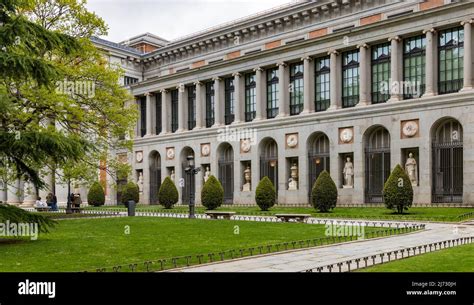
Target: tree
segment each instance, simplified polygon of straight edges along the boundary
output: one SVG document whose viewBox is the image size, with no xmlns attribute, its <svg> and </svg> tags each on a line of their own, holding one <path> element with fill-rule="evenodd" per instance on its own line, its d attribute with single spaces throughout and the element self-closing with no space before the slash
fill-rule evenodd
<svg viewBox="0 0 474 305">
<path fill-rule="evenodd" d="M 0 67 L 4 67 L 0 75 L 4 81 L 0 85 L 0 129 L 0 162 L 19 178 L 25 175 L 39 188 L 45 186 L 37 171 L 44 170 L 56 172 L 64 183 L 72 179 L 82 184 L 89 184 L 96 179 L 98 170 L 106 168 L 113 177 L 116 169 L 112 167 L 114 157 L 110 152 L 120 148 L 131 148 L 131 140 L 121 140 L 123 135 L 131 135 L 137 114 L 128 91 L 120 86 L 119 81 L 123 74 L 121 69 L 109 64 L 103 55 L 91 42 L 91 37 L 105 34 L 107 29 L 103 20 L 86 9 L 84 0 L 8 0 L 2 7 L 2 21 L 4 26 L 0 28 L 0 46 L 5 46 L 0 54 Z"/>
<path fill-rule="evenodd" d="M 216 176 L 210 175 L 203 187 L 201 193 L 201 197 L 202 205 L 206 207 L 209 210 L 213 210 L 217 208 L 223 204 L 224 194 L 224 190 L 219 180 L 214 177 Z"/>
<path fill-rule="evenodd" d="M 179 196 L 178 191 L 174 183 L 171 179 L 170 177 L 166 177 L 161 185 L 159 189 L 158 197 L 159 203 L 165 207 L 167 209 L 173 208 L 171 207 L 178 202 Z"/>
<path fill-rule="evenodd" d="M 104 205 L 105 201 L 105 195 L 104 190 L 102 186 L 99 182 L 95 181 L 92 185 L 89 190 L 87 197 L 87 201 L 89 205 L 95 206 L 99 206 Z"/>
<path fill-rule="evenodd" d="M 313 186 L 312 191 L 312 203 L 315 208 L 321 212 L 327 212 L 336 207 L 338 193 L 337 192 L 337 188 L 334 182 L 328 172 L 324 170 L 320 173 Z"/>
<path fill-rule="evenodd" d="M 133 182 L 128 182 L 125 186 L 122 192 L 121 200 L 123 205 L 128 206 L 128 201 L 133 201 L 136 203 L 140 202 L 139 201 L 139 188 L 137 184 Z"/>
<path fill-rule="evenodd" d="M 262 211 L 266 211 L 274 205 L 276 201 L 276 192 L 272 182 L 271 181 L 267 176 L 264 176 L 261 180 L 257 186 L 256 191 L 255 199 L 257 204 L 261 209 Z"/>
<path fill-rule="evenodd" d="M 412 205 L 413 199 L 413 190 L 411 182 L 408 176 L 398 163 L 387 180 L 384 185 L 383 193 L 384 203 L 387 208 L 396 210 L 398 214 L 402 214 L 404 210 L 406 211 Z"/>
</svg>

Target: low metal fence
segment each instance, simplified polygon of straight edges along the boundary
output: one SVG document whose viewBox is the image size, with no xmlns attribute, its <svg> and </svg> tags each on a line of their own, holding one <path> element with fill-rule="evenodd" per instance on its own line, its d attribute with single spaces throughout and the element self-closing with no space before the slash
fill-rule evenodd
<svg viewBox="0 0 474 305">
<path fill-rule="evenodd" d="M 386 263 L 397 260 L 411 257 L 422 254 L 428 253 L 461 245 L 470 244 L 474 242 L 474 236 L 469 237 L 463 237 L 452 239 L 405 248 L 397 250 L 388 251 L 380 253 L 357 258 L 326 265 L 303 270 L 299 272 L 350 272 L 359 269 L 367 268 L 372 266 Z"/>
</svg>

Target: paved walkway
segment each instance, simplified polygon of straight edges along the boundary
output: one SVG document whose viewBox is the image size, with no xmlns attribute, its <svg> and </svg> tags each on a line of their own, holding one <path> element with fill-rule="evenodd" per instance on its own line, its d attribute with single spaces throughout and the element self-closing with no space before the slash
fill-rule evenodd
<svg viewBox="0 0 474 305">
<path fill-rule="evenodd" d="M 405 235 L 383 238 L 365 240 L 334 245 L 294 251 L 277 254 L 265 255 L 250 258 L 246 258 L 186 268 L 177 270 L 181 272 L 297 272 L 326 265 L 389 251 L 399 250 L 424 244 L 437 242 L 457 238 L 474 236 L 474 226 L 463 224 L 452 224 L 426 223 L 426 229 L 422 231 Z"/>
</svg>

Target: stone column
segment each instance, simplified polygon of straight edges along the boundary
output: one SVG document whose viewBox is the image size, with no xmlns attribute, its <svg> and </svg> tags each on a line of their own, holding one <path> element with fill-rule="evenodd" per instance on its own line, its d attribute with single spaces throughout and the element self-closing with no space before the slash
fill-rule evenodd
<svg viewBox="0 0 474 305">
<path fill-rule="evenodd" d="M 265 93 L 265 82 L 264 69 L 259 67 L 254 69 L 254 71 L 256 74 L 256 115 L 254 120 L 261 120 L 265 117 L 263 116 L 264 110 L 262 109 L 266 109 L 265 104 L 266 104 Z"/>
<path fill-rule="evenodd" d="M 401 39 L 399 36 L 395 36 L 388 39 L 391 43 L 391 61 L 390 65 L 391 71 L 391 75 L 389 84 L 390 96 L 389 102 L 400 101 L 402 98 L 401 90 L 402 90 L 400 74 L 401 60 L 402 56 L 401 55 Z M 398 88 L 398 90 L 394 89 L 392 88 Z"/>
<path fill-rule="evenodd" d="M 203 107 L 205 100 L 205 93 L 203 89 L 203 85 L 204 84 L 199 81 L 198 81 L 194 83 L 194 84 L 196 88 L 196 101 L 195 99 L 196 105 L 196 125 L 194 129 L 201 129 L 203 126 L 203 111 L 204 107 Z"/>
<path fill-rule="evenodd" d="M 473 77 L 472 73 L 473 65 L 473 58 L 472 54 L 473 48 L 472 25 L 474 21 L 472 19 L 468 21 L 464 21 L 460 24 L 464 26 L 464 57 L 463 80 L 463 87 L 460 91 L 473 90 Z"/>
<path fill-rule="evenodd" d="M 330 106 L 327 110 L 335 110 L 341 107 L 341 103 L 340 98 L 341 100 L 340 89 L 341 85 L 339 80 L 341 79 L 340 75 L 342 74 L 341 69 L 339 51 L 333 50 L 327 53 L 330 55 L 330 97 L 331 101 L 330 102 Z"/>
<path fill-rule="evenodd" d="M 185 106 L 186 102 L 186 92 L 185 87 L 183 84 L 179 84 L 181 85 L 177 86 L 178 92 L 178 128 L 177 132 L 182 132 L 186 130 L 187 130 L 186 125 L 186 110 Z"/>
<path fill-rule="evenodd" d="M 151 136 L 153 132 L 152 129 L 152 110 L 151 112 L 152 106 L 152 100 L 153 94 L 151 93 L 147 93 L 145 94 L 146 98 L 146 132 L 145 137 Z"/>
<path fill-rule="evenodd" d="M 425 92 L 422 97 L 437 95 L 437 65 L 438 67 L 437 58 L 438 57 L 437 46 L 438 46 L 437 41 L 436 30 L 432 28 L 433 29 L 423 31 L 424 34 L 426 34 L 426 60 L 425 69 L 426 69 L 425 73 L 426 77 Z"/>
<path fill-rule="evenodd" d="M 243 119 L 243 104 L 244 106 L 243 99 L 244 96 L 243 91 L 243 82 L 242 75 L 238 72 L 234 73 L 233 72 L 234 82 L 234 121 L 232 124 L 242 123 Z"/>
<path fill-rule="evenodd" d="M 288 67 L 286 63 L 281 62 L 276 65 L 279 67 L 279 108 L 278 112 L 279 112 L 277 117 L 284 117 L 288 116 L 289 108 L 288 104 L 289 94 L 289 78 Z"/>
<path fill-rule="evenodd" d="M 165 89 L 163 89 L 162 91 L 161 89 L 162 97 L 162 134 L 166 134 L 170 132 L 170 128 L 168 120 L 168 113 L 170 105 L 170 96 L 169 92 Z"/>
<path fill-rule="evenodd" d="M 366 106 L 371 103 L 370 84 L 370 56 L 369 45 L 365 44 L 358 45 L 359 51 L 360 75 L 359 82 L 360 80 L 359 89 L 359 102 L 356 107 Z"/>
<path fill-rule="evenodd" d="M 7 202 L 12 205 L 19 205 L 22 201 L 20 197 L 21 192 L 20 187 L 20 181 L 21 180 L 17 179 L 16 180 L 9 185 L 8 184 L 7 190 L 8 194 L 7 195 L 8 200 Z"/>
<path fill-rule="evenodd" d="M 7 186 L 6 182 L 2 181 L 0 181 L 0 201 L 3 201 L 1 202 L 6 203 L 8 199 L 7 192 Z"/>
<path fill-rule="evenodd" d="M 312 65 L 312 58 L 308 56 L 301 58 L 304 63 L 304 75 L 303 79 L 304 93 L 304 108 L 302 112 L 304 114 L 310 113 L 314 112 L 314 75 L 314 65 Z"/>
<path fill-rule="evenodd" d="M 219 127 L 223 125 L 223 117 L 224 95 L 224 89 L 222 85 L 222 79 L 218 77 L 214 77 L 216 78 L 213 78 L 214 84 L 214 101 L 215 105 L 214 110 L 214 125 L 211 127 Z"/>
</svg>

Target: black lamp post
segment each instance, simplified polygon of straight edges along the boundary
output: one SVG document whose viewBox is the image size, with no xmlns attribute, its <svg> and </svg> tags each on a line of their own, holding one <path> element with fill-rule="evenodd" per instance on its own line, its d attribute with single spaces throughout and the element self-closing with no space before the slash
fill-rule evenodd
<svg viewBox="0 0 474 305">
<path fill-rule="evenodd" d="M 71 214 L 72 212 L 71 206 L 72 204 L 71 192 L 71 179 L 68 179 L 68 188 L 67 201 L 66 214 Z"/>
<path fill-rule="evenodd" d="M 187 165 L 185 169 L 186 174 L 189 176 L 189 218 L 195 218 L 195 210 L 194 189 L 194 184 L 190 182 L 192 181 L 192 177 L 197 174 L 200 170 L 200 168 L 195 168 L 194 157 L 193 155 L 189 155 L 187 158 Z"/>
</svg>

